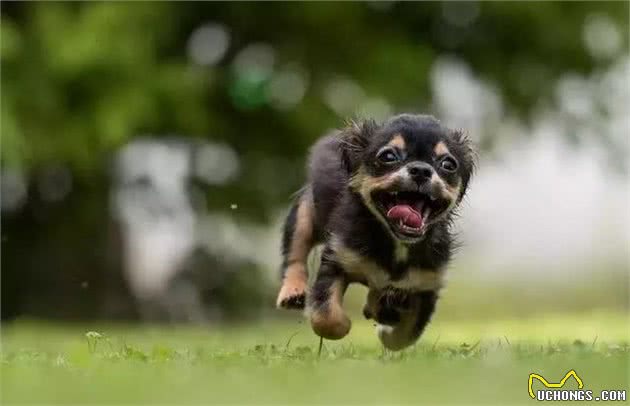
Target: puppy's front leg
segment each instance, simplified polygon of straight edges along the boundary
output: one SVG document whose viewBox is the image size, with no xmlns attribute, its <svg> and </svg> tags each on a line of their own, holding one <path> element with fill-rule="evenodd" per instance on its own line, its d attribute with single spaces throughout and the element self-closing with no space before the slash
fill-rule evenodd
<svg viewBox="0 0 630 406">
<path fill-rule="evenodd" d="M 334 255 L 330 249 L 326 248 L 323 253 L 319 269 L 311 291 L 308 297 L 309 299 L 310 320 L 313 329 L 316 334 L 324 338 L 333 340 L 340 339 L 347 335 L 351 327 L 351 322 L 345 313 L 342 306 L 343 296 L 346 290 L 348 283 L 347 278 L 343 269 L 335 260 Z"/>
<path fill-rule="evenodd" d="M 377 333 L 380 340 L 385 347 L 391 350 L 396 351 L 403 349 L 415 343 L 422 333 L 425 327 L 428 323 L 435 309 L 435 305 L 437 300 L 437 292 L 429 291 L 415 293 L 410 299 L 411 303 L 410 309 L 402 311 L 398 313 L 398 320 L 391 324 L 389 321 L 379 322 L 377 329 Z"/>
</svg>

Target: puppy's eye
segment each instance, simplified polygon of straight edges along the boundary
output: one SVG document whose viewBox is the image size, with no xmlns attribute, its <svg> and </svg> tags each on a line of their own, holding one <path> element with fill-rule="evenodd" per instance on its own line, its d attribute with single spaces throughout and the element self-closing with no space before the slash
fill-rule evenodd
<svg viewBox="0 0 630 406">
<path fill-rule="evenodd" d="M 377 159 L 383 163 L 389 164 L 392 163 L 398 162 L 400 159 L 398 155 L 394 149 L 390 148 L 385 148 L 381 150 L 380 150 L 377 155 Z"/>
<path fill-rule="evenodd" d="M 440 168 L 443 170 L 447 172 L 453 172 L 458 169 L 458 164 L 456 160 L 454 158 L 446 156 L 440 163 Z"/>
</svg>

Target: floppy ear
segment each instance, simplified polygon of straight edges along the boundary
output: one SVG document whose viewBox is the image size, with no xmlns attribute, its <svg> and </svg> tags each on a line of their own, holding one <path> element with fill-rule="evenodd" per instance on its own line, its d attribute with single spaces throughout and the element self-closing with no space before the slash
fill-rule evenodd
<svg viewBox="0 0 630 406">
<path fill-rule="evenodd" d="M 450 130 L 450 138 L 452 139 L 453 143 L 457 150 L 457 153 L 461 160 L 460 164 L 462 168 L 461 177 L 462 175 L 462 190 L 460 198 L 461 199 L 465 193 L 466 189 L 475 169 L 477 159 L 477 155 L 475 151 L 474 145 L 467 132 L 461 129 Z"/>
<path fill-rule="evenodd" d="M 377 123 L 373 120 L 367 120 L 361 121 L 349 120 L 345 128 L 341 130 L 339 134 L 342 162 L 349 174 L 355 172 L 359 167 L 363 153 L 368 145 L 371 137 L 377 128 Z"/>
</svg>

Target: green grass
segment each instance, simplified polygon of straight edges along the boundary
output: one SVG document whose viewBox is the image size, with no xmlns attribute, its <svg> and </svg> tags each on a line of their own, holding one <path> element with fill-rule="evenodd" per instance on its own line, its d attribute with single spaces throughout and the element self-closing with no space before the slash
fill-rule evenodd
<svg viewBox="0 0 630 406">
<path fill-rule="evenodd" d="M 115 325 L 65 325 L 24 322 L 4 327 L 2 334 L 2 403 L 67 403 L 134 404 L 146 403 L 177 404 L 244 404 L 411 404 L 456 403 L 533 404 L 527 393 L 527 378 L 532 371 L 556 382 L 570 369 L 575 369 L 584 382 L 585 389 L 628 389 L 628 366 L 630 351 L 627 314 L 594 313 L 571 316 L 538 316 L 527 319 L 472 321 L 465 322 L 436 319 L 418 345 L 400 353 L 384 352 L 375 337 L 371 324 L 356 317 L 352 332 L 346 339 L 336 342 L 326 341 L 321 356 L 317 356 L 318 340 L 302 321 L 260 322 L 242 326 L 197 328 L 170 326 L 139 327 Z M 86 337 L 87 331 L 97 331 L 102 337 Z M 570 382 L 567 387 L 575 388 L 575 382 Z"/>
</svg>

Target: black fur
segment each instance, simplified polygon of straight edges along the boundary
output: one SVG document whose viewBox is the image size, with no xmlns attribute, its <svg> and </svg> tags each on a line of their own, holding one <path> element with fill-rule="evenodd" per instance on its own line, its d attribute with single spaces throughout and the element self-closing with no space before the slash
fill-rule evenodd
<svg viewBox="0 0 630 406">
<path fill-rule="evenodd" d="M 435 272 L 445 267 L 451 257 L 453 238 L 450 228 L 454 213 L 453 206 L 433 223 L 427 226 L 421 240 L 406 244 L 408 255 L 405 260 L 400 261 L 395 254 L 397 246 L 401 244 L 383 222 L 383 218 L 377 218 L 362 196 L 350 186 L 351 177 L 361 168 L 371 177 L 379 177 L 413 162 L 429 163 L 442 180 L 451 186 L 461 185 L 455 204 L 463 198 L 472 175 L 474 165 L 472 148 L 469 140 L 463 133 L 446 128 L 431 116 L 399 115 L 382 124 L 378 124 L 370 120 L 359 123 L 352 122 L 340 133 L 320 139 L 312 149 L 309 165 L 309 176 L 306 189 L 311 191 L 314 216 L 315 243 L 324 243 L 325 247 L 320 269 L 307 299 L 312 309 L 325 308 L 329 298 L 330 285 L 336 280 L 359 282 L 368 285 L 368 281 L 349 276 L 337 260 L 330 239 L 332 235 L 346 247 L 375 263 L 389 274 L 389 280 L 395 281 L 405 277 L 410 268 L 420 268 L 424 271 Z M 438 296 L 435 291 L 408 292 L 414 305 L 412 310 L 413 324 L 407 345 L 417 339 L 430 319 Z M 404 159 L 395 165 L 382 166 L 376 158 L 377 152 L 397 134 L 403 137 L 405 144 Z M 433 154 L 437 142 L 443 142 L 459 165 L 456 171 L 447 173 L 439 167 L 440 163 Z M 385 306 L 381 304 L 380 309 L 373 316 L 379 323 L 391 325 L 401 322 L 401 314 L 399 306 Z M 282 252 L 286 255 L 295 221 L 296 206 L 293 206 L 288 216 Z"/>
<path fill-rule="evenodd" d="M 320 231 L 316 234 L 317 242 L 323 242 L 326 235 L 323 231 L 332 232 L 341 237 L 348 246 L 355 248 L 395 274 L 401 271 L 393 260 L 394 241 L 387 236 L 383 226 L 366 207 L 359 196 L 347 187 L 351 173 L 350 168 L 356 169 L 357 165 L 364 160 L 370 161 L 369 156 L 393 134 L 401 132 L 410 136 L 405 139 L 412 141 L 411 148 L 420 149 L 426 156 L 437 140 L 445 141 L 451 150 L 460 157 L 460 171 L 463 184 L 463 191 L 460 198 L 464 196 L 473 168 L 473 158 L 470 143 L 461 133 L 444 128 L 433 117 L 423 116 L 401 115 L 378 127 L 372 120 L 361 124 L 353 124 L 339 134 L 322 138 L 314 147 L 311 154 L 309 184 L 313 191 L 315 214 L 315 228 Z M 409 263 L 402 265 L 412 265 L 429 269 L 436 269 L 450 260 L 453 238 L 449 230 L 451 215 L 430 228 L 422 242 L 411 247 Z"/>
<path fill-rule="evenodd" d="M 283 260 L 281 270 L 283 276 L 286 269 L 289 264 L 288 262 L 288 258 L 291 242 L 295 231 L 296 219 L 299 201 L 299 195 L 295 200 L 295 201 L 292 205 L 285 221 L 283 232 L 282 245 L 282 256 Z"/>
<path fill-rule="evenodd" d="M 438 296 L 435 292 L 422 292 L 416 295 L 419 302 L 417 317 L 412 334 L 412 340 L 416 340 L 422 333 L 424 329 L 430 320 L 432 315 L 434 312 Z"/>
</svg>

